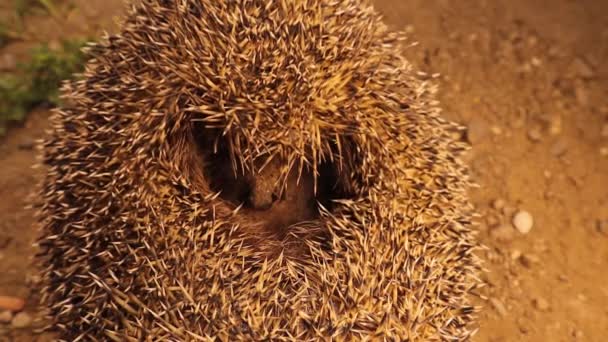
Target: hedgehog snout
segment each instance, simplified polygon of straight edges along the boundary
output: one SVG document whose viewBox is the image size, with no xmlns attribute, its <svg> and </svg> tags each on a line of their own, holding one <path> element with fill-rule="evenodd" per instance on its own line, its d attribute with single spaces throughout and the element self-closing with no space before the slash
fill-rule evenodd
<svg viewBox="0 0 608 342">
<path fill-rule="evenodd" d="M 274 203 L 280 199 L 285 199 L 280 196 L 279 197 L 282 172 L 281 171 L 284 164 L 283 160 L 279 158 L 272 160 L 266 165 L 259 170 L 255 171 L 248 175 L 249 191 L 247 199 L 249 206 L 255 210 L 267 210 L 271 208 Z"/>
<path fill-rule="evenodd" d="M 253 209 L 260 210 L 267 210 L 271 208 L 274 203 L 277 199 L 275 192 L 273 189 L 261 186 L 254 185 L 249 195 L 248 200 L 249 204 Z"/>
</svg>

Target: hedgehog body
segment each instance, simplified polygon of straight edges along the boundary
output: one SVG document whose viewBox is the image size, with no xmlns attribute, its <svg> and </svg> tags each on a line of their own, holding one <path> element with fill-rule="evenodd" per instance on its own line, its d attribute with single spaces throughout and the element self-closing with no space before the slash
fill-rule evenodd
<svg viewBox="0 0 608 342">
<path fill-rule="evenodd" d="M 52 116 L 53 130 L 44 145 L 44 163 L 49 167 L 42 186 L 40 259 L 44 267 L 41 293 L 51 324 L 62 340 L 168 341 L 223 340 L 387 340 L 391 341 L 464 340 L 470 337 L 474 310 L 467 297 L 478 286 L 476 244 L 470 225 L 471 207 L 466 197 L 467 169 L 458 157 L 466 148 L 452 136 L 460 127 L 441 118 L 434 97 L 435 88 L 417 74 L 398 51 L 404 40 L 400 33 L 390 33 L 372 6 L 361 0 L 145 0 L 130 10 L 119 33 L 90 48 L 91 59 L 82 78 L 64 86 L 65 104 Z"/>
</svg>

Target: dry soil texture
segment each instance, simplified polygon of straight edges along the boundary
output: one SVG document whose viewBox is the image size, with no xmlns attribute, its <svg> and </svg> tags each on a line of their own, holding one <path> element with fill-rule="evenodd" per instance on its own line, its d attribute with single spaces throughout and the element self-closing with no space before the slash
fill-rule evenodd
<svg viewBox="0 0 608 342">
<path fill-rule="evenodd" d="M 488 248 L 481 253 L 489 273 L 483 276 L 487 284 L 478 302 L 483 306 L 475 341 L 606 341 L 608 334 L 608 65 L 608 2 L 588 0 L 493 0 L 376 0 L 377 7 L 394 28 L 410 31 L 412 39 L 421 43 L 406 52 L 418 67 L 437 76 L 441 88 L 440 97 L 447 116 L 470 127 L 466 138 L 474 145 L 469 157 L 475 179 L 480 187 L 470 192 L 480 214 L 479 223 L 480 239 Z M 47 112 L 41 110 L 32 114 L 23 127 L 14 128 L 0 144 L 0 293 L 29 299 L 26 312 L 33 315 L 37 312 L 29 284 L 37 278 L 30 261 L 33 251 L 31 243 L 36 234 L 31 212 L 23 208 L 41 173 L 29 167 L 36 161 L 31 142 L 45 133 Z M 98 33 L 100 28 L 112 29 L 112 16 L 122 12 L 122 0 L 87 1 L 80 0 L 58 20 L 42 16 L 29 16 L 26 21 L 27 32 L 38 41 L 55 40 L 61 37 Z M 0 341 L 40 341 L 49 339 L 32 334 L 32 326 L 18 330 L 0 322 Z M 527 235 L 513 227 L 512 218 L 520 209 L 529 212 L 535 222 Z M 23 58 L 30 41 L 8 45 L 0 54 Z M 3 5 L 0 14 L 10 13 L 10 7 Z"/>
</svg>

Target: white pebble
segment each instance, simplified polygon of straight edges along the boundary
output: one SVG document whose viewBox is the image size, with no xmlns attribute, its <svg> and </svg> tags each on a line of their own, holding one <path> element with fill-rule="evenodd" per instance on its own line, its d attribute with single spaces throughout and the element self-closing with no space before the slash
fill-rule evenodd
<svg viewBox="0 0 608 342">
<path fill-rule="evenodd" d="M 525 211 L 518 211 L 514 216 L 512 221 L 513 225 L 520 233 L 524 234 L 528 234 L 531 230 L 533 226 L 533 218 L 531 214 L 529 212 Z"/>
</svg>

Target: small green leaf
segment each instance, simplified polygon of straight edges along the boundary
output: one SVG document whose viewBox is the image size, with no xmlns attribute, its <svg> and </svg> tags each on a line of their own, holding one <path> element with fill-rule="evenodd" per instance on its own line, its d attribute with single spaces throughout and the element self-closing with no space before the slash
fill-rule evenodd
<svg viewBox="0 0 608 342">
<path fill-rule="evenodd" d="M 82 72 L 87 57 L 80 51 L 85 41 L 63 41 L 62 48 L 57 51 L 51 49 L 45 44 L 32 49 L 29 62 L 20 64 L 17 71 L 13 74 L 0 76 L 0 125 L 5 129 L 8 122 L 23 120 L 28 112 L 41 103 L 47 103 L 55 105 L 59 103 L 59 88 L 63 80 L 73 78 L 74 73 Z"/>
</svg>

